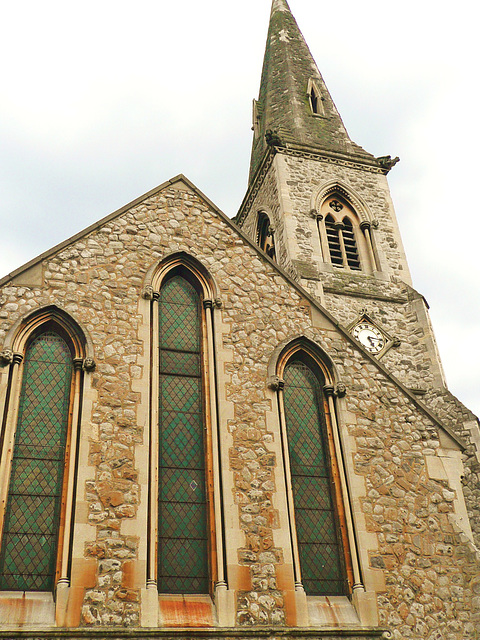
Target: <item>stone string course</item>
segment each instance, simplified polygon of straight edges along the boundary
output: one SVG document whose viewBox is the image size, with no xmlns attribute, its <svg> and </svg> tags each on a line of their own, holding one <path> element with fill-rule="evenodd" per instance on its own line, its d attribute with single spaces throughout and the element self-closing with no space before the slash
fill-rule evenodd
<svg viewBox="0 0 480 640">
<path fill-rule="evenodd" d="M 479 561 L 449 520 L 455 496 L 446 482 L 429 480 L 424 457 L 435 456 L 440 443 L 438 429 L 367 357 L 334 329 L 312 327 L 309 302 L 194 193 L 170 186 L 45 261 L 43 288 L 7 285 L 0 294 L 0 348 L 11 325 L 31 311 L 52 303 L 64 308 L 84 327 L 92 340 L 97 368 L 90 378 L 95 397 L 88 421 L 90 475 L 79 493 L 89 507 L 86 516 L 91 535 L 84 548 L 84 556 L 97 562 L 96 585 L 84 591 L 82 626 L 139 626 L 141 590 L 132 577 L 132 567 L 139 560 L 140 535 L 124 532 L 126 522 L 136 521 L 140 532 L 139 508 L 146 497 L 140 487 L 137 451 L 146 441 L 142 407 L 148 395 L 139 392 L 138 382 L 148 377 L 139 302 L 148 269 L 173 252 L 184 251 L 198 259 L 209 271 L 221 289 L 222 349 L 231 353 L 231 360 L 219 363 L 226 380 L 221 399 L 234 405 L 233 414 L 222 427 L 232 440 L 227 456 L 235 494 L 224 499 L 234 501 L 244 542 L 238 550 L 238 564 L 249 572 L 251 589 L 240 588 L 236 595 L 236 623 L 241 626 L 283 626 L 286 619 L 285 595 L 277 582 L 278 568 L 285 563 L 285 550 L 273 543 L 279 526 L 277 472 L 281 464 L 276 453 L 280 436 L 275 426 L 267 423 L 267 412 L 274 410 L 267 384 L 267 365 L 276 346 L 302 333 L 330 355 L 349 391 L 343 402 L 347 419 L 341 427 L 354 444 L 352 458 L 345 461 L 366 489 L 359 506 L 368 532 L 377 542 L 370 547 L 367 575 L 384 574 L 385 588 L 376 594 L 381 625 L 392 629 L 392 639 L 463 640 L 475 638 L 474 614 L 480 597 Z M 340 298 L 331 296 L 330 302 L 341 318 L 350 319 L 359 300 L 340 310 Z M 412 341 L 405 341 L 404 360 L 425 357 Z M 385 327 L 397 334 L 399 321 L 386 319 Z M 402 312 L 392 303 L 387 315 Z M 410 321 L 403 312 L 406 333 Z M 382 305 L 371 312 L 381 314 Z"/>
</svg>

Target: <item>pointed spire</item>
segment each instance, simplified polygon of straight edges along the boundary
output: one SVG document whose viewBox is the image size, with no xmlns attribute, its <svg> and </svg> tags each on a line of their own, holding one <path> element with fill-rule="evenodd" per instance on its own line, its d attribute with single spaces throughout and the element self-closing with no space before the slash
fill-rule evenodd
<svg viewBox="0 0 480 640">
<path fill-rule="evenodd" d="M 291 12 L 287 0 L 273 0 L 258 102 L 254 102 L 254 137 L 250 173 L 251 181 L 260 164 L 268 145 L 300 147 L 313 151 L 361 157 L 371 160 L 373 156 L 351 141 L 311 53 Z"/>
</svg>

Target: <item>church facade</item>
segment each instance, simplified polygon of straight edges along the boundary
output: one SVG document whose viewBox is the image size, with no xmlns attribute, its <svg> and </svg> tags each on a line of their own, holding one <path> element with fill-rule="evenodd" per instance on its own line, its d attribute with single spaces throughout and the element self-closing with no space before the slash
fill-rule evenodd
<svg viewBox="0 0 480 640">
<path fill-rule="evenodd" d="M 480 637 L 480 432 L 478 419 L 447 390 L 425 299 L 413 288 L 386 178 L 397 159 L 376 158 L 351 141 L 286 1 L 273 0 L 260 92 L 253 111 L 254 138 L 248 191 L 236 217 L 232 222 L 183 175 L 175 177 L 0 280 L 0 638 L 294 637 L 468 640 Z"/>
</svg>

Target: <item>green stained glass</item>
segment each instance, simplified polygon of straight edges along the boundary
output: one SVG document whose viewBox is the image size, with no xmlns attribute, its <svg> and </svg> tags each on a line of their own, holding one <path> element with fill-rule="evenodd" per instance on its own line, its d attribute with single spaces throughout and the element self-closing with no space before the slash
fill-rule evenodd
<svg viewBox="0 0 480 640">
<path fill-rule="evenodd" d="M 29 346 L 26 352 L 13 456 L 0 559 L 0 589 L 7 590 L 48 591 L 53 589 L 55 570 L 66 439 L 67 433 L 70 391 L 73 367 L 71 354 L 63 338 L 52 332 L 46 332 L 37 337 Z"/>
<path fill-rule="evenodd" d="M 158 554 L 158 589 L 164 593 L 209 593 L 208 573 L 207 515 L 206 502 L 204 423 L 200 355 L 201 333 L 200 299 L 193 286 L 181 276 L 175 276 L 162 287 L 159 300 L 160 358 L 159 403 L 159 489 Z"/>
<path fill-rule="evenodd" d="M 308 595 L 343 595 L 345 591 L 345 580 L 342 556 L 342 550 L 334 508 L 326 434 L 322 405 L 321 387 L 315 374 L 307 365 L 300 361 L 293 361 L 285 368 L 285 408 L 296 525 L 303 585 Z"/>
</svg>

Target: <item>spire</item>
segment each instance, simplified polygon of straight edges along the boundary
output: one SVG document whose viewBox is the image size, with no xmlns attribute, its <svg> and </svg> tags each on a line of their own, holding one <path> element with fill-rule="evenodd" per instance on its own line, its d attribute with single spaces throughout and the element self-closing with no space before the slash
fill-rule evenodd
<svg viewBox="0 0 480 640">
<path fill-rule="evenodd" d="M 320 73 L 286 0 L 273 0 L 258 102 L 254 102 L 254 136 L 250 172 L 251 181 L 260 164 L 268 145 L 300 147 L 316 152 L 327 152 L 373 160 L 373 156 L 351 141 Z"/>
</svg>

